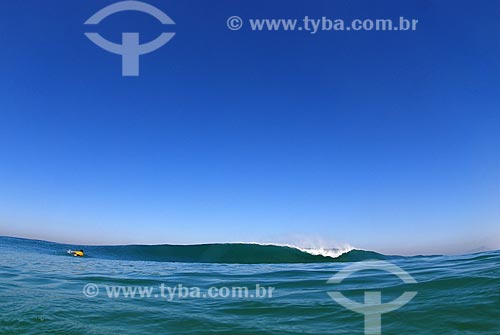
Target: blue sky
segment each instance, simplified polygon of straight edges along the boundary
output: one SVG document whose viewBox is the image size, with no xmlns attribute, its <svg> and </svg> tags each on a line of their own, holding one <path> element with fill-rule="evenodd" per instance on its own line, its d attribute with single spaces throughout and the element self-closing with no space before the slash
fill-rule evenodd
<svg viewBox="0 0 500 335">
<path fill-rule="evenodd" d="M 185 243 L 251 241 L 330 246 L 345 243 L 361 248 L 398 253 L 466 252 L 480 248 L 500 248 L 500 95 L 500 7 L 493 2 L 447 1 L 148 1 L 168 14 L 177 24 L 166 30 L 177 33 L 170 43 L 155 52 L 141 57 L 141 77 L 121 77 L 121 58 L 94 46 L 83 34 L 89 29 L 82 24 L 95 12 L 114 1 L 29 1 L 0 3 L 0 70 L 0 234 L 79 243 Z M 227 17 L 234 15 L 248 18 L 295 18 L 324 16 L 348 20 L 356 18 L 416 18 L 420 20 L 417 32 L 274 32 L 230 31 L 226 26 Z M 117 13 L 94 30 L 117 43 L 123 31 L 140 31 L 142 41 L 151 40 L 166 29 L 152 18 L 140 13 Z"/>
</svg>

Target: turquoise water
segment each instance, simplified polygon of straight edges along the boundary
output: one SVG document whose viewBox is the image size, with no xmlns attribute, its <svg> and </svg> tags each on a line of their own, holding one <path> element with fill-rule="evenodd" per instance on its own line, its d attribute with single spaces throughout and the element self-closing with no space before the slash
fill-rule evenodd
<svg viewBox="0 0 500 335">
<path fill-rule="evenodd" d="M 344 308 L 331 299 L 327 292 L 340 291 L 350 299 L 363 303 L 365 291 L 382 291 L 383 303 L 392 300 L 406 291 L 418 291 L 417 297 L 397 310 L 382 316 L 382 334 L 500 334 L 500 251 L 494 251 L 462 256 L 391 257 L 369 252 L 353 251 L 336 258 L 313 255 L 298 249 L 274 246 L 244 245 L 84 247 L 87 257 L 79 258 L 68 255 L 65 250 L 74 246 L 38 241 L 0 237 L 0 334 L 278 334 L 364 334 L 364 316 Z M 418 283 L 404 284 L 398 277 L 379 271 L 361 271 L 353 274 L 340 284 L 328 284 L 327 280 L 340 270 L 359 261 L 373 258 L 385 260 L 407 271 Z M 222 288 L 247 287 L 249 294 L 254 294 L 256 285 L 266 289 L 273 287 L 272 296 L 254 296 L 204 297 L 212 287 L 224 292 Z M 111 288 L 153 288 L 150 296 L 109 297 L 107 290 Z M 188 289 L 192 296 L 159 295 L 161 284 L 166 288 Z M 86 297 L 83 290 L 89 283 L 100 289 L 96 296 Z"/>
</svg>

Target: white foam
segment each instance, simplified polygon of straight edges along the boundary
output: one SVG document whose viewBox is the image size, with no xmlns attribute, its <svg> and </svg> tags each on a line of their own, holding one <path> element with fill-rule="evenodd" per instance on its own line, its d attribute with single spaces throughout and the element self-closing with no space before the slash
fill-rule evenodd
<svg viewBox="0 0 500 335">
<path fill-rule="evenodd" d="M 250 242 L 239 242 L 236 244 L 251 244 L 265 246 L 271 246 L 286 247 L 296 249 L 303 252 L 311 254 L 311 255 L 328 257 L 332 258 L 336 258 L 355 249 L 355 248 L 347 244 L 341 247 L 333 248 L 317 247 L 319 248 L 309 247 L 301 247 L 291 244 L 268 243 Z"/>
<path fill-rule="evenodd" d="M 295 247 L 295 248 L 307 253 L 314 255 L 320 255 L 326 257 L 336 258 L 344 254 L 353 250 L 354 248 L 350 246 L 346 246 L 342 248 L 331 248 L 333 249 L 327 248 L 303 248 Z"/>
</svg>

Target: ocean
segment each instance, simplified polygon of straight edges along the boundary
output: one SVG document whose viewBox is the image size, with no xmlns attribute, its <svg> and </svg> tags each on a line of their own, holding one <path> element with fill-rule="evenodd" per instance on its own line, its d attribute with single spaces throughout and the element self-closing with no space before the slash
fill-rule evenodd
<svg viewBox="0 0 500 335">
<path fill-rule="evenodd" d="M 170 245 L 148 246 L 78 246 L 0 236 L 0 334 L 232 334 L 417 334 L 500 334 L 500 250 L 457 256 L 421 256 L 411 257 L 389 256 L 367 251 L 353 250 L 338 255 L 286 246 L 249 244 L 213 244 L 180 246 Z M 394 306 L 396 299 L 406 292 L 415 292 L 410 300 L 399 306 Z M 84 249 L 86 257 L 74 257 L 66 252 L 73 248 Z M 375 308 L 382 305 L 394 307 L 392 311 L 382 313 Z M 341 301 L 334 300 L 329 292 L 341 293 L 345 299 Z M 356 311 L 343 305 L 367 307 Z M 378 295 L 381 301 L 366 299 Z M 379 316 L 380 329 L 376 321 Z"/>
</svg>

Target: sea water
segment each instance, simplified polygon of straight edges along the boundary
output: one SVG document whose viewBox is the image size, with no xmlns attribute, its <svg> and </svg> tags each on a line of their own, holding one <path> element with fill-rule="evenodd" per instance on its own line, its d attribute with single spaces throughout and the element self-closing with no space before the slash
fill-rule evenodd
<svg viewBox="0 0 500 335">
<path fill-rule="evenodd" d="M 381 334 L 500 334 L 500 251 L 494 251 L 460 256 L 392 257 L 366 252 L 352 251 L 337 258 L 319 256 L 289 247 L 249 245 L 160 246 L 83 247 L 87 257 L 74 257 L 66 253 L 66 249 L 79 247 L 40 241 L 0 237 L 0 334 L 228 334 L 365 334 L 365 315 L 341 306 L 327 292 L 340 292 L 350 300 L 363 305 L 366 292 L 380 292 L 382 303 L 389 303 L 405 292 L 417 292 L 416 296 L 398 309 L 381 315 Z M 364 264 L 374 258 L 381 264 L 392 264 L 415 280 L 405 283 L 396 275 L 375 269 L 353 272 L 340 283 L 334 284 L 327 280 L 356 264 Z M 248 289 L 247 296 L 232 295 L 234 287 Z"/>
</svg>

